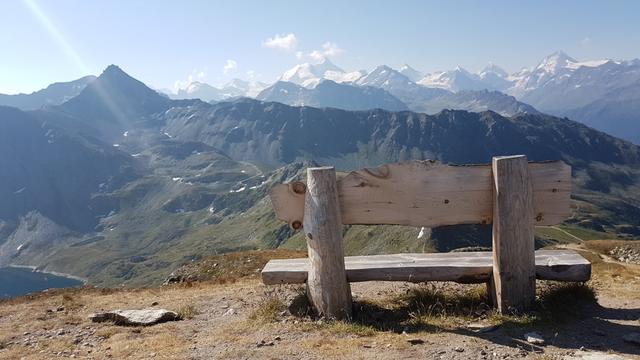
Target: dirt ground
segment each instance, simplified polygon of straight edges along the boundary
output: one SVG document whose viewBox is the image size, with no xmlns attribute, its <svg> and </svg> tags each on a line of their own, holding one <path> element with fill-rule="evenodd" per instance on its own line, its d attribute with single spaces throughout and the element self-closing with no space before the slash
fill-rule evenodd
<svg viewBox="0 0 640 360">
<path fill-rule="evenodd" d="M 561 313 L 542 309 L 532 315 L 501 317 L 477 304 L 473 305 L 455 299 L 456 294 L 472 298 L 483 290 L 480 286 L 451 284 L 429 285 L 376 282 L 351 284 L 357 311 L 355 322 L 326 322 L 298 313 L 305 306 L 299 305 L 304 297 L 300 288 L 295 286 L 264 286 L 255 278 L 239 280 L 230 284 L 203 282 L 186 283 L 147 289 L 92 289 L 55 290 L 0 302 L 0 359 L 86 358 L 91 359 L 375 359 L 522 359 L 640 359 L 640 345 L 624 341 L 623 336 L 640 331 L 640 265 L 619 263 L 599 255 L 587 246 L 575 246 L 593 261 L 593 278 L 588 284 L 596 293 L 597 301 L 573 313 L 572 304 L 554 303 L 566 307 L 572 316 L 564 317 Z M 185 320 L 146 327 L 126 327 L 90 322 L 88 314 L 102 310 L 151 308 L 175 310 L 184 315 Z M 545 345 L 532 345 L 524 340 L 524 334 L 532 330 L 545 338 Z M 417 299 L 416 294 L 424 298 L 419 308 L 406 305 Z M 448 297 L 428 297 L 435 293 L 455 294 Z M 548 285 L 539 281 L 540 289 Z"/>
</svg>

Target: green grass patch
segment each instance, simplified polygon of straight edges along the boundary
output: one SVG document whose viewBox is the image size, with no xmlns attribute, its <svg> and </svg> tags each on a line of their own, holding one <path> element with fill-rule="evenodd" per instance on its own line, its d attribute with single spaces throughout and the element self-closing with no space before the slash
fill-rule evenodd
<svg viewBox="0 0 640 360">
<path fill-rule="evenodd" d="M 573 225 L 560 225 L 557 227 L 583 240 L 588 240 L 611 239 L 616 239 L 617 237 L 615 234 L 604 232 L 597 231 L 580 227 Z"/>
</svg>

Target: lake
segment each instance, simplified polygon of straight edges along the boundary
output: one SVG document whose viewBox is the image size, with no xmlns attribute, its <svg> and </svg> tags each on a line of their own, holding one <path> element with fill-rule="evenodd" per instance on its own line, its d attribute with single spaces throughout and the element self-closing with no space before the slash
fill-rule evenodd
<svg viewBox="0 0 640 360">
<path fill-rule="evenodd" d="M 26 268 L 5 267 L 0 269 L 0 298 L 7 298 L 22 295 L 29 293 L 36 292 L 51 288 L 60 288 L 78 286 L 84 284 L 80 281 L 75 279 L 39 272 L 34 272 L 30 269 Z"/>
</svg>

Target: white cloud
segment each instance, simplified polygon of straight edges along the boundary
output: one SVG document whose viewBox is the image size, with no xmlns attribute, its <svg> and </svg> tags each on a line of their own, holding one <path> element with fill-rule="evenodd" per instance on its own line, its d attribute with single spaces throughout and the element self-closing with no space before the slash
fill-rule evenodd
<svg viewBox="0 0 640 360">
<path fill-rule="evenodd" d="M 344 49 L 340 48 L 337 44 L 329 41 L 326 41 L 322 46 L 322 50 L 314 50 L 305 55 L 307 58 L 314 62 L 320 62 L 326 58 L 332 58 L 337 56 L 345 52 Z M 304 53 L 300 55 L 296 54 L 299 60 L 305 57 Z"/>
<path fill-rule="evenodd" d="M 341 48 L 335 43 L 327 41 L 322 46 L 323 50 L 322 51 L 324 56 L 327 57 L 334 57 L 344 53 L 344 50 Z"/>
<path fill-rule="evenodd" d="M 321 62 L 325 57 L 321 51 L 317 50 L 312 50 L 308 55 L 308 57 L 312 60 L 316 62 Z"/>
<path fill-rule="evenodd" d="M 585 47 L 589 46 L 591 44 L 591 40 L 590 37 L 586 37 L 579 41 L 580 46 Z"/>
<path fill-rule="evenodd" d="M 261 77 L 261 74 L 260 74 L 253 70 L 250 70 L 246 71 L 246 73 L 247 79 L 252 81 L 257 79 Z"/>
<path fill-rule="evenodd" d="M 223 73 L 226 75 L 236 70 L 237 68 L 237 63 L 236 61 L 232 59 L 228 59 L 226 62 L 226 63 L 223 68 Z"/>
<path fill-rule="evenodd" d="M 186 80 L 176 80 L 174 83 L 174 88 L 173 86 L 174 93 L 176 93 L 181 89 L 185 89 L 188 85 L 192 83 L 194 79 L 193 76 L 194 75 L 189 74 Z"/>
<path fill-rule="evenodd" d="M 298 41 L 294 33 L 290 33 L 288 34 L 277 34 L 273 37 L 267 39 L 262 43 L 263 47 L 283 50 L 288 51 L 292 51 L 296 49 Z"/>
<path fill-rule="evenodd" d="M 176 94 L 178 90 L 187 88 L 189 85 L 195 81 L 203 81 L 207 75 L 208 69 L 209 68 L 205 67 L 201 69 L 194 68 L 188 75 L 185 80 L 176 80 L 174 83 L 173 90 Z"/>
</svg>

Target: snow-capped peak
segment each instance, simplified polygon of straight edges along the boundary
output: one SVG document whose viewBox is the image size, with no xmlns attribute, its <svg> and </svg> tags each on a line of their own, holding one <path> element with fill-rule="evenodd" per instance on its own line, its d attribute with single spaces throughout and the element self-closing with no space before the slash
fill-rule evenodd
<svg viewBox="0 0 640 360">
<path fill-rule="evenodd" d="M 357 81 L 357 85 L 380 87 L 388 90 L 390 89 L 413 84 L 413 82 L 406 76 L 386 65 L 380 65 Z"/>
<path fill-rule="evenodd" d="M 223 94 L 223 98 L 229 98 L 233 97 L 242 96 L 254 97 L 258 94 L 270 85 L 257 81 L 249 81 L 237 78 L 234 78 L 223 86 L 221 90 Z"/>
<path fill-rule="evenodd" d="M 411 81 L 416 82 L 421 79 L 424 75 L 424 74 L 405 63 L 399 70 L 399 72 L 409 78 Z"/>
<path fill-rule="evenodd" d="M 428 74 L 422 79 L 418 83 L 424 86 L 445 89 L 452 91 L 469 90 L 479 90 L 487 87 L 477 74 L 473 74 L 458 65 L 454 70 L 441 71 Z"/>
<path fill-rule="evenodd" d="M 537 65 L 536 70 L 542 70 L 548 73 L 555 73 L 564 68 L 568 67 L 573 63 L 577 63 L 577 61 L 562 51 L 558 51 L 546 57 Z"/>
<path fill-rule="evenodd" d="M 339 83 L 344 82 L 353 82 L 360 78 L 363 75 L 361 71 L 346 72 L 342 69 L 334 64 L 329 59 L 325 58 L 318 64 L 307 63 L 299 64 L 286 71 L 278 80 L 281 81 L 291 82 L 309 88 L 313 88 L 323 80 L 331 80 Z"/>
<path fill-rule="evenodd" d="M 505 78 L 509 76 L 509 75 L 505 70 L 491 62 L 490 61 L 478 74 L 482 79 L 490 75 L 488 74 L 493 74 L 500 77 Z"/>
</svg>

